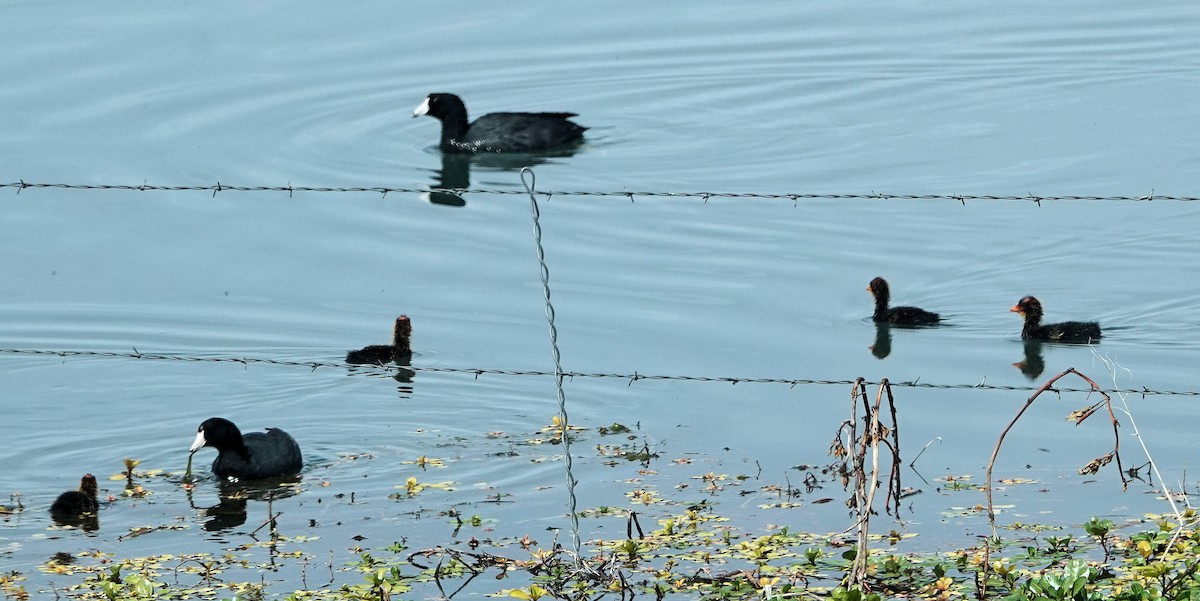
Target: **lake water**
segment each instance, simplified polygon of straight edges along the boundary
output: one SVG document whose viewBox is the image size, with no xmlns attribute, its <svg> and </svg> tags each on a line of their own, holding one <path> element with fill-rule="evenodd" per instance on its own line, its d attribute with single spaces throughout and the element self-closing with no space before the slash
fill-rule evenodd
<svg viewBox="0 0 1200 601">
<path fill-rule="evenodd" d="M 540 221 L 564 370 L 572 372 L 821 381 L 834 384 L 573 377 L 564 386 L 571 422 L 585 428 L 573 450 L 580 508 L 631 507 L 630 491 L 649 487 L 674 504 L 638 508 L 652 520 L 705 497 L 752 536 L 768 523 L 832 533 L 851 525 L 835 483 L 797 499 L 799 508 L 765 509 L 765 486 L 800 482 L 799 464 L 824 464 L 854 377 L 947 385 L 896 388 L 906 464 L 929 443 L 905 481 L 923 493 L 907 499 L 904 525 L 916 549 L 958 548 L 987 529 L 984 518 L 954 510 L 984 502 L 981 492 L 942 492 L 937 478 L 970 474 L 978 483 L 998 435 L 1036 386 L 1070 366 L 1109 386 L 1181 393 L 1127 396 L 1120 441 L 1126 468 L 1145 463 L 1134 425 L 1172 488 L 1194 489 L 1196 359 L 1200 350 L 1197 203 L 1161 198 L 1196 195 L 1200 125 L 1200 7 L 1183 1 L 1148 7 L 1074 2 L 986 7 L 947 2 L 842 4 L 742 3 L 442 4 L 273 2 L 180 4 L 9 3 L 1 69 L 0 181 L 92 185 L 470 188 L 455 206 L 424 201 L 418 193 L 0 189 L 0 404 L 0 501 L 18 491 L 28 511 L 0 519 L 0 570 L 24 572 L 31 591 L 80 581 L 36 571 L 54 553 L 98 549 L 121 557 L 222 551 L 244 543 L 266 516 L 265 502 L 251 501 L 243 524 L 214 523 L 200 508 L 217 504 L 217 483 L 203 479 L 189 497 L 178 483 L 197 424 L 217 414 L 249 430 L 282 426 L 302 443 L 307 465 L 299 493 L 273 503 L 292 549 L 340 566 L 365 549 L 403 540 L 413 549 L 529 534 L 548 547 L 548 527 L 568 528 L 561 448 L 533 442 L 559 411 L 552 376 L 496 373 L 553 370 L 529 201 L 513 164 L 442 164 L 436 120 L 409 116 L 429 92 L 456 92 L 474 115 L 503 110 L 573 111 L 590 131 L 574 155 L 540 158 L 534 166 L 539 191 L 610 193 L 540 197 Z M 1037 483 L 1004 490 L 1002 520 L 1074 525 L 1096 515 L 1122 520 L 1168 509 L 1145 482 L 1122 492 L 1114 466 L 1085 479 L 1074 470 L 1113 445 L 1104 414 L 1076 428 L 1062 417 L 1095 398 L 1044 395 L 1006 441 L 996 473 Z M 1041 297 L 1049 320 L 1096 319 L 1106 328 L 1099 346 L 1043 346 L 1044 369 L 1032 378 L 1013 364 L 1028 361 L 1011 306 L 1027 293 Z M 400 383 L 382 371 L 337 367 L 347 349 L 386 341 L 398 313 L 413 318 L 416 374 Z M 866 285 L 877 274 L 890 279 L 894 302 L 942 312 L 942 328 L 891 331 L 890 353 L 881 359 Z M 96 532 L 53 529 L 45 508 L 86 471 L 99 475 L 106 504 Z M 864 198 L 869 195 L 1152 196 L 1157 200 L 1049 201 Z M 147 498 L 122 497 L 125 457 L 141 459 Z M 658 453 L 651 465 L 610 460 L 598 446 L 621 444 Z M 621 537 L 624 518 L 583 520 L 583 539 Z M 272 595 L 300 588 L 306 575 L 292 565 L 266 577 Z M 725 493 L 701 492 L 698 478 L 707 473 L 752 476 Z M 827 195 L 819 198 L 625 196 L 621 192 Z M 445 510 L 482 515 L 485 525 L 455 533 Z M 404 495 L 406 478 L 454 486 Z M 630 439 L 597 433 L 615 422 L 634 428 Z M 493 593 L 510 584 L 486 582 L 466 594 Z M 136 352 L 209 361 L 135 359 Z M 197 454 L 196 470 L 207 475 L 212 452 Z M 129 538 L 136 527 L 178 526 Z M 420 456 L 441 459 L 445 467 L 414 465 Z M 86 351 L 67 357 L 16 351 Z"/>
</svg>

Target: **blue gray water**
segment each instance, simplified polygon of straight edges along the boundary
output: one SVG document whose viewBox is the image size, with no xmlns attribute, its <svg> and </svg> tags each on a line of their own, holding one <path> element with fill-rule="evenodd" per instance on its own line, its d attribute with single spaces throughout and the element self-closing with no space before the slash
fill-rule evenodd
<svg viewBox="0 0 1200 601">
<path fill-rule="evenodd" d="M 553 5 L 358 3 L 349 8 L 310 2 L 103 5 L 23 2 L 8 5 L 0 68 L 0 182 L 423 188 L 443 184 L 436 121 L 409 116 L 430 91 L 458 92 L 474 115 L 501 110 L 574 111 L 591 130 L 582 149 L 534 165 L 540 190 L 746 193 L 1195 196 L 1200 86 L 1199 8 L 1185 2 L 1147 8 L 1075 2 L 982 7 L 943 2 L 815 6 L 789 2 Z M 989 388 L 897 389 L 906 451 L 927 447 L 908 483 L 920 489 L 905 525 L 925 548 L 956 545 L 985 524 L 946 511 L 982 502 L 982 495 L 939 495 L 935 477 L 981 473 L 1000 431 L 1031 392 L 990 388 L 1035 386 L 1068 367 L 1125 387 L 1195 392 L 1200 335 L 1195 202 L 789 199 L 555 195 L 540 208 L 564 368 L 572 371 L 842 381 L 862 377 Z M 396 314 L 412 316 L 417 367 L 552 371 L 528 197 L 468 192 L 457 207 L 424 202 L 416 193 L 157 192 L 0 188 L 0 348 L 160 354 L 337 363 L 349 348 L 386 341 Z M 405 513 L 461 506 L 494 520 L 495 537 L 566 526 L 560 450 L 515 442 L 534 437 L 558 410 L 552 378 L 421 371 L 408 384 L 338 368 L 35 355 L 0 352 L 0 499 L 19 491 L 30 511 L 0 521 L 0 569 L 30 571 L 55 551 L 99 548 L 127 556 L 227 549 L 263 518 L 211 534 L 172 479 L 149 478 L 150 497 L 106 506 L 96 534 L 51 531 L 45 507 L 87 471 L 119 497 L 122 458 L 139 458 L 142 469 L 181 472 L 198 422 L 220 414 L 248 429 L 283 426 L 301 442 L 310 465 L 300 494 L 280 502 L 285 533 L 320 537 L 302 549 L 343 559 L 353 534 L 383 546 L 403 536 L 416 549 L 449 542 L 449 527 Z M 643 483 L 671 498 L 674 484 L 708 472 L 759 475 L 749 487 L 799 480 L 794 465 L 820 463 L 847 408 L 848 386 L 573 379 L 565 387 L 572 421 L 593 430 L 576 448 L 581 506 L 624 505 L 637 464 L 609 466 L 597 454 L 595 428 L 617 422 L 636 426 L 635 441 L 659 452 L 658 476 Z M 1122 493 L 1113 468 L 1086 480 L 1073 470 L 1112 445 L 1103 415 L 1077 429 L 1061 418 L 1089 399 L 1044 397 L 1007 441 L 999 469 L 1040 483 L 1004 492 L 1016 520 L 1077 524 L 1094 515 L 1124 518 L 1167 509 L 1144 485 Z M 1134 424 L 1171 485 L 1180 486 L 1194 453 L 1194 395 L 1130 396 L 1121 431 L 1126 464 L 1142 464 Z M 1012 365 L 1026 359 L 1012 305 L 1026 293 L 1041 297 L 1049 320 L 1098 319 L 1107 333 L 1096 348 L 1046 346 L 1043 373 L 1032 380 Z M 877 359 L 867 282 L 878 274 L 891 280 L 894 301 L 940 311 L 945 327 L 892 331 L 891 354 Z M 750 531 L 768 522 L 834 532 L 850 524 L 839 503 L 769 511 L 731 495 L 717 506 Z M 515 169 L 474 163 L 452 185 L 498 191 L 522 191 Z M 410 476 L 457 485 L 399 502 L 386 498 Z M 133 527 L 176 522 L 187 528 L 117 541 Z M 197 506 L 216 502 L 215 484 L 205 480 L 194 492 Z M 422 455 L 444 459 L 448 467 L 421 472 L 411 462 Z M 585 521 L 585 539 L 600 535 L 621 525 Z M 512 495 L 515 504 L 481 504 L 494 494 Z M 35 574 L 30 585 L 70 581 Z M 284 592 L 300 577 L 277 573 Z"/>
</svg>

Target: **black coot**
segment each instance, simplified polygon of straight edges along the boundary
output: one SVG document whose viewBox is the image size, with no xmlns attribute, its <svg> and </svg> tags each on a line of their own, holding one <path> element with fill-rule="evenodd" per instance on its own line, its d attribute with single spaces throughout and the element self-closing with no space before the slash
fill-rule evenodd
<svg viewBox="0 0 1200 601">
<path fill-rule="evenodd" d="M 412 353 L 410 343 L 412 331 L 411 321 L 406 315 L 401 315 L 395 321 L 393 332 L 393 341 L 391 345 L 370 345 L 358 350 L 348 351 L 345 361 L 352 364 L 375 364 L 382 365 L 393 361 L 399 365 L 406 365 L 411 363 Z"/>
<path fill-rule="evenodd" d="M 1086 343 L 1097 341 L 1101 336 L 1100 325 L 1096 322 L 1083 322 L 1073 321 L 1049 324 L 1041 324 L 1043 309 L 1039 300 L 1032 296 L 1026 296 L 1009 310 L 1020 314 L 1024 319 L 1024 324 L 1021 335 L 1025 339 L 1072 343 Z"/>
<path fill-rule="evenodd" d="M 219 478 L 245 480 L 294 476 L 302 469 L 302 458 L 300 449 L 293 437 L 281 429 L 267 428 L 266 432 L 253 432 L 243 435 L 233 423 L 226 419 L 213 417 L 205 421 L 199 426 L 197 435 L 190 449 L 191 454 L 206 446 L 216 448 L 219 453 L 212 466 L 213 473 Z"/>
<path fill-rule="evenodd" d="M 469 124 L 466 106 L 457 95 L 446 93 L 430 94 L 414 111 L 413 117 L 427 115 L 439 119 L 442 123 L 440 147 L 443 152 L 535 152 L 579 143 L 586 128 L 568 120 L 577 113 L 561 113 L 543 112 L 539 113 L 507 112 L 485 114 Z"/>
<path fill-rule="evenodd" d="M 66 518 L 77 517 L 83 514 L 96 512 L 99 507 L 97 495 L 98 487 L 96 478 L 90 472 L 82 477 L 79 489 L 62 493 L 54 502 L 50 509 L 50 513 L 57 518 Z"/>
<path fill-rule="evenodd" d="M 881 277 L 875 277 L 866 289 L 875 297 L 875 310 L 872 318 L 876 322 L 905 326 L 936 325 L 940 320 L 939 315 L 919 308 L 910 306 L 888 307 L 890 293 L 888 283 Z"/>
</svg>

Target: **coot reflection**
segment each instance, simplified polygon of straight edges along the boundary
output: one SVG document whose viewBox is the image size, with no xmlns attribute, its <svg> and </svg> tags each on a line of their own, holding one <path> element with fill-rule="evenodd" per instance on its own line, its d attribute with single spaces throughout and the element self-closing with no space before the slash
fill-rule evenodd
<svg viewBox="0 0 1200 601">
<path fill-rule="evenodd" d="M 1025 376 L 1031 380 L 1038 378 L 1045 371 L 1045 362 L 1042 355 L 1042 349 L 1043 341 L 1035 339 L 1026 339 L 1024 342 L 1024 359 L 1014 364 Z"/>
<path fill-rule="evenodd" d="M 473 168 L 481 168 L 486 171 L 518 171 L 523 168 L 549 163 L 558 158 L 569 158 L 578 151 L 578 147 L 565 147 L 547 151 L 524 153 L 485 153 L 479 154 L 441 153 L 441 169 L 434 171 L 432 190 L 421 195 L 422 199 L 433 204 L 458 207 L 465 206 L 464 191 L 471 187 L 471 173 Z"/>
<path fill-rule="evenodd" d="M 883 359 L 889 356 L 891 352 L 892 341 L 890 324 L 886 322 L 876 322 L 876 333 L 874 343 L 869 347 L 873 356 L 879 359 Z"/>
<path fill-rule="evenodd" d="M 265 518 L 269 501 L 276 501 L 297 495 L 300 491 L 295 478 L 280 478 L 240 482 L 220 481 L 218 491 L 218 501 L 215 505 L 197 506 L 192 498 L 193 492 L 190 488 L 187 493 L 189 503 L 204 519 L 203 527 L 206 531 L 215 532 L 230 530 L 246 523 L 251 501 L 258 503 Z"/>
</svg>

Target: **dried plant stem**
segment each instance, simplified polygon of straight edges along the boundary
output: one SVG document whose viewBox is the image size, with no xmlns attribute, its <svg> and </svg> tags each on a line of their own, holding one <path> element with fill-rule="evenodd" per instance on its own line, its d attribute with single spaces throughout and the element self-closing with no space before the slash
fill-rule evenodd
<svg viewBox="0 0 1200 601">
<path fill-rule="evenodd" d="M 1106 405 L 1114 433 L 1114 448 L 1112 452 L 1089 464 L 1089 468 L 1095 463 L 1097 468 L 1107 462 L 1106 457 L 1116 459 L 1123 486 L 1127 486 L 1128 482 L 1121 467 L 1119 452 L 1119 424 L 1113 411 L 1110 397 L 1090 378 L 1073 368 L 1069 368 L 1049 380 L 1030 396 L 1015 416 L 1001 432 L 987 465 L 985 489 L 989 522 L 993 538 L 997 535 L 993 497 L 992 477 L 994 465 L 1006 436 L 1024 413 L 1043 392 L 1051 389 L 1058 380 L 1068 375 L 1073 374 L 1087 382 L 1091 389 L 1102 396 L 1102 401 L 1092 405 L 1089 409 L 1073 415 L 1077 425 L 1091 415 L 1100 404 Z"/>
<path fill-rule="evenodd" d="M 1122 410 L 1125 415 L 1131 428 L 1132 434 L 1138 441 L 1155 476 L 1162 487 L 1166 502 L 1170 505 L 1176 524 L 1171 540 L 1163 548 L 1163 556 L 1172 548 L 1185 529 L 1195 526 L 1200 520 L 1187 520 L 1175 501 L 1174 496 L 1168 488 L 1157 463 L 1152 456 L 1139 429 L 1127 402 L 1126 395 L 1117 388 L 1116 393 L 1121 402 Z M 1099 355 L 1093 347 L 1092 352 L 1094 357 L 1104 364 L 1108 370 L 1115 389 L 1117 382 L 1117 371 L 1120 366 L 1108 357 Z"/>
<path fill-rule="evenodd" d="M 993 499 L 993 469 L 1001 447 L 1007 435 L 1024 413 L 1043 392 L 1053 389 L 1054 384 L 1063 377 L 1072 374 L 1084 380 L 1090 387 L 1090 391 L 1100 395 L 1103 399 L 1083 410 L 1073 412 L 1069 417 L 1078 425 L 1089 417 L 1103 404 L 1107 408 L 1114 435 L 1114 446 L 1112 451 L 1090 462 L 1085 467 L 1080 469 L 1080 473 L 1095 473 L 1101 467 L 1115 458 L 1123 486 L 1127 488 L 1128 482 L 1121 464 L 1119 452 L 1119 425 L 1112 407 L 1111 398 L 1092 379 L 1073 368 L 1069 368 L 1046 382 L 1031 395 L 1000 434 L 986 468 L 985 487 L 989 525 L 993 534 L 985 545 L 981 579 L 978 586 L 980 598 L 987 598 L 987 582 L 990 570 L 990 553 L 992 541 L 998 537 L 995 521 L 995 513 Z"/>
<path fill-rule="evenodd" d="M 886 446 L 891 457 L 887 494 L 889 514 L 893 504 L 898 516 L 900 489 L 898 439 L 894 399 L 887 379 L 882 380 L 873 405 L 868 399 L 865 380 L 858 378 L 852 387 L 850 416 L 839 429 L 830 453 L 842 460 L 843 485 L 853 490 L 847 504 L 858 517 L 847 530 L 857 530 L 857 545 L 855 559 L 846 578 L 846 586 L 868 590 L 869 544 L 870 520 L 881 480 L 880 445 Z M 882 402 L 886 391 L 892 418 L 891 428 L 880 423 Z M 861 399 L 864 431 L 858 435 L 858 406 Z M 842 434 L 849 434 L 848 441 L 842 442 Z M 868 471 L 868 453 L 870 464 Z"/>
</svg>

